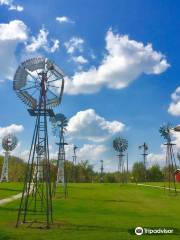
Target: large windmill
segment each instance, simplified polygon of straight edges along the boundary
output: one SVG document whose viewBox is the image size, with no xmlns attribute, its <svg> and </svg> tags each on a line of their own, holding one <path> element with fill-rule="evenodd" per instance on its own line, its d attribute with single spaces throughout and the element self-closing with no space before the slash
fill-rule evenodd
<svg viewBox="0 0 180 240">
<path fill-rule="evenodd" d="M 164 182 L 165 184 L 167 180 L 168 181 L 168 185 L 169 193 L 172 189 L 172 185 L 174 188 L 175 193 L 177 193 L 176 188 L 175 175 L 175 171 L 177 168 L 176 162 L 173 150 L 174 143 L 172 143 L 171 134 L 171 132 L 173 129 L 170 124 L 167 124 L 160 127 L 159 131 L 161 135 L 166 141 L 164 144 L 166 147 L 166 164 L 165 177 Z M 165 189 L 165 185 L 164 183 L 164 187 Z"/>
<path fill-rule="evenodd" d="M 38 225 L 38 227 L 50 227 L 50 225 L 53 221 L 52 216 L 52 199 L 50 174 L 49 151 L 48 140 L 47 117 L 54 116 L 53 110 L 52 109 L 60 104 L 63 93 L 64 85 L 64 80 L 63 73 L 58 66 L 48 59 L 42 57 L 38 57 L 27 60 L 20 65 L 17 70 L 14 77 L 13 87 L 18 96 L 26 105 L 31 116 L 36 117 L 35 125 L 29 156 L 23 191 L 18 214 L 17 226 L 21 223 L 28 223 Z"/>
<path fill-rule="evenodd" d="M 14 150 L 16 148 L 18 140 L 17 142 L 17 140 L 16 136 L 12 134 L 7 134 L 9 135 L 4 136 L 2 140 L 2 147 L 5 151 L 4 159 L 3 164 L 2 170 L 1 177 L 0 181 L 3 182 L 7 182 L 9 181 L 8 172 L 8 165 L 10 152 Z"/>
<path fill-rule="evenodd" d="M 60 114 L 57 114 L 53 117 L 50 118 L 50 120 L 52 124 L 53 129 L 53 133 L 58 139 L 57 146 L 58 144 L 58 156 L 56 170 L 56 174 L 53 187 L 53 193 L 55 196 L 56 192 L 58 183 L 62 183 L 63 190 L 64 194 L 64 197 L 66 197 L 67 189 L 67 180 L 65 168 L 65 145 L 67 145 L 67 143 L 65 143 L 64 136 L 65 131 L 67 130 L 66 128 L 68 124 L 68 120 L 67 119 L 64 115 L 59 113 Z"/>
<path fill-rule="evenodd" d="M 118 168 L 119 178 L 121 174 L 122 177 L 125 172 L 125 169 L 123 157 L 124 157 L 124 152 L 127 150 L 128 146 L 128 141 L 125 139 L 118 137 L 114 139 L 113 142 L 113 148 L 116 149 L 114 150 L 118 152 Z M 123 183 L 123 178 L 122 181 Z M 120 182 L 120 179 L 119 180 Z"/>
</svg>

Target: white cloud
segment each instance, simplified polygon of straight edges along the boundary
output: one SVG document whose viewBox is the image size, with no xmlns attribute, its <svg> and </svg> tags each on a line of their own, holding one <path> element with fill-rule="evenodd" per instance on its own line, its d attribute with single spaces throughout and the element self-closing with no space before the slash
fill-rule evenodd
<svg viewBox="0 0 180 240">
<path fill-rule="evenodd" d="M 172 101 L 169 106 L 168 111 L 169 113 L 175 116 L 179 116 L 180 114 L 180 87 L 179 87 L 175 90 L 176 91 L 172 93 L 171 96 Z"/>
<path fill-rule="evenodd" d="M 100 116 L 96 113 L 94 109 L 88 109 L 86 110 L 77 112 L 72 118 L 70 118 L 67 129 L 67 133 L 69 137 L 73 138 L 73 137 L 81 139 L 86 139 L 95 142 L 105 141 L 106 140 L 113 135 L 120 132 L 124 130 L 125 126 L 124 124 L 118 121 L 108 121 L 104 118 Z"/>
<path fill-rule="evenodd" d="M 62 24 L 63 23 L 76 23 L 70 19 L 70 18 L 66 16 L 62 16 L 60 17 L 56 17 L 56 21 L 57 21 Z"/>
<path fill-rule="evenodd" d="M 165 165 L 165 153 L 150 153 L 147 157 L 148 163 L 150 163 L 150 165 L 157 164 L 161 165 Z"/>
<path fill-rule="evenodd" d="M 83 71 L 75 73 L 72 77 L 66 79 L 66 83 L 65 90 L 67 94 L 92 93 L 97 92 L 104 86 L 108 88 L 115 89 L 121 89 L 126 87 L 133 81 L 143 74 L 159 74 L 163 72 L 170 66 L 167 62 L 166 58 L 161 52 L 154 51 L 151 44 L 144 45 L 142 42 L 138 42 L 134 40 L 130 40 L 127 35 L 122 35 L 114 34 L 110 28 L 106 35 L 105 42 L 106 40 L 106 53 L 101 63 L 98 67 L 93 66 L 87 71 Z M 82 46 L 83 41 L 76 41 L 71 39 L 68 43 L 65 43 L 68 53 L 72 53 L 76 50 L 75 46 Z"/>
<path fill-rule="evenodd" d="M 24 8 L 22 6 L 14 4 L 13 2 L 15 1 L 11 0 L 0 0 L 0 5 L 4 5 L 8 6 L 8 10 L 15 10 L 20 12 L 24 10 Z"/>
<path fill-rule="evenodd" d="M 88 160 L 92 162 L 96 161 L 101 159 L 103 154 L 107 151 L 107 148 L 103 145 L 86 144 L 84 144 L 81 148 L 77 150 L 78 158 L 81 160 Z"/>
<path fill-rule="evenodd" d="M 12 124 L 6 127 L 0 127 L 0 137 L 2 137 L 6 135 L 7 134 L 15 133 L 22 132 L 24 129 L 25 128 L 21 125 Z"/>
<path fill-rule="evenodd" d="M 67 51 L 67 53 L 72 54 L 76 51 L 82 52 L 83 50 L 84 40 L 82 38 L 74 37 L 72 38 L 68 41 L 64 43 L 65 47 Z"/>
<path fill-rule="evenodd" d="M 50 40 L 54 43 L 50 46 L 49 47 L 48 39 L 49 31 L 47 29 L 43 28 L 39 30 L 39 32 L 37 36 L 38 37 L 34 37 L 34 35 L 31 39 L 31 43 L 27 45 L 26 46 L 26 50 L 29 52 L 34 52 L 42 48 L 44 50 L 51 53 L 55 52 L 58 48 L 59 50 L 59 40 L 55 39 L 52 39 Z"/>
<path fill-rule="evenodd" d="M 84 58 L 84 57 L 80 55 L 81 56 L 72 57 L 72 59 L 75 63 L 80 64 L 84 64 L 88 63 L 88 60 Z"/>
<path fill-rule="evenodd" d="M 17 66 L 16 56 L 15 55 L 16 49 L 19 43 L 22 43 L 27 40 L 28 36 L 28 31 L 27 27 L 24 23 L 23 21 L 17 20 L 13 20 L 8 23 L 4 24 L 0 24 L 0 50 L 1 48 L 0 55 L 0 70 L 1 68 L 0 75 L 0 80 L 2 81 L 6 79 L 10 79 L 12 80 L 14 73 L 15 70 Z"/>
<path fill-rule="evenodd" d="M 90 163 L 96 163 L 94 162 L 98 161 L 104 157 L 104 155 L 107 151 L 108 150 L 107 147 L 101 144 L 100 145 L 94 144 L 84 144 L 83 146 L 78 148 L 76 152 L 77 156 L 77 162 L 79 162 L 83 160 L 89 160 Z M 65 147 L 66 155 L 66 159 L 70 160 L 70 161 L 72 160 L 73 150 L 73 145 L 68 145 Z"/>
</svg>

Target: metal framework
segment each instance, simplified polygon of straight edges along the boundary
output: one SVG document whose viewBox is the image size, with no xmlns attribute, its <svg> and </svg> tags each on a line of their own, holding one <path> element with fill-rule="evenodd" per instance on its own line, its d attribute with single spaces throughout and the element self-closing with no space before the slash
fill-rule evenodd
<svg viewBox="0 0 180 240">
<path fill-rule="evenodd" d="M 172 128 L 171 128 L 170 124 L 166 124 L 168 125 L 162 125 L 164 126 L 160 127 L 159 131 L 161 135 L 166 141 L 167 142 L 163 144 L 166 146 L 166 168 L 164 176 L 164 189 L 168 188 L 169 192 L 174 191 L 176 195 L 177 194 L 175 176 L 175 172 L 177 168 L 177 167 L 173 150 L 174 143 L 172 143 L 171 136 L 171 132 Z M 168 186 L 166 186 L 166 181 L 168 181 Z"/>
<path fill-rule="evenodd" d="M 12 151 L 16 148 L 18 140 L 17 142 L 17 140 L 16 136 L 12 135 L 13 134 L 9 134 L 5 136 L 4 136 L 2 140 L 2 146 L 5 151 L 4 154 L 5 152 L 4 158 L 2 170 L 0 181 L 3 182 L 7 182 L 9 181 L 8 172 L 8 165 L 10 153 Z"/>
<path fill-rule="evenodd" d="M 104 166 L 103 165 L 104 161 L 102 160 L 100 160 L 101 165 L 100 172 L 100 182 L 103 183 L 104 181 L 104 171 L 103 173 L 104 169 Z"/>
<path fill-rule="evenodd" d="M 58 156 L 56 168 L 56 175 L 54 180 L 53 189 L 53 195 L 55 195 L 57 190 L 58 183 L 62 183 L 62 186 L 65 199 L 67 195 L 67 179 L 66 175 L 65 158 L 65 145 L 67 145 L 67 143 L 65 143 L 64 136 L 65 131 L 67 130 L 66 128 L 68 124 L 68 120 L 67 119 L 64 115 L 59 113 L 60 114 L 57 114 L 53 117 L 50 118 L 53 128 L 53 133 L 59 140 L 59 142 L 55 144 L 59 145 L 58 146 Z"/>
<path fill-rule="evenodd" d="M 28 109 L 30 115 L 36 118 L 35 126 L 30 150 L 26 172 L 22 196 L 18 213 L 17 223 L 17 227 L 22 223 L 28 223 L 36 227 L 45 227 L 49 228 L 53 222 L 52 213 L 52 203 L 51 180 L 50 172 L 49 151 L 48 140 L 47 117 L 52 117 L 54 114 L 52 108 L 60 104 L 63 92 L 64 82 L 63 73 L 54 63 L 47 59 L 42 57 L 37 57 L 23 62 L 18 68 L 15 74 L 13 87 L 19 97 L 31 109 Z"/>
<path fill-rule="evenodd" d="M 73 182 L 76 182 L 76 176 L 77 172 L 76 174 L 76 168 L 77 158 L 76 151 L 78 147 L 75 145 L 73 147 L 73 157 L 72 155 L 73 161 Z"/>
<path fill-rule="evenodd" d="M 143 157 L 143 162 L 145 170 L 144 175 L 144 180 L 146 181 L 147 178 L 146 173 L 147 164 L 147 160 L 148 152 L 147 154 L 148 148 L 147 142 L 146 144 L 144 141 L 143 145 L 140 145 L 139 148 L 140 149 L 144 150 L 143 151 L 143 153 L 141 154 Z"/>
<path fill-rule="evenodd" d="M 125 174 L 125 169 L 123 157 L 124 157 L 124 152 L 127 150 L 128 146 L 128 141 L 125 139 L 118 137 L 113 140 L 113 148 L 120 154 L 116 155 L 118 156 L 118 168 L 119 178 L 119 182 L 125 183 L 123 175 Z"/>
</svg>

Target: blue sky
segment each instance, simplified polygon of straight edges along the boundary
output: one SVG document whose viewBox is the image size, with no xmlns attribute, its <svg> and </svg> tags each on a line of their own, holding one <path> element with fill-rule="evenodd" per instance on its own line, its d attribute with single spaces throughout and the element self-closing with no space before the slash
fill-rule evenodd
<svg viewBox="0 0 180 240">
<path fill-rule="evenodd" d="M 170 122 L 174 125 L 179 124 L 180 106 L 179 88 L 180 25 L 179 16 L 180 2 L 164 0 L 153 1 L 147 0 L 124 0 L 118 1 L 102 0 L 96 1 L 92 0 L 60 1 L 41 0 L 23 1 L 0 0 L 0 66 L 1 70 L 0 77 L 0 101 L 1 105 L 0 128 L 1 136 L 9 131 L 15 131 L 19 139 L 20 144 L 15 153 L 19 155 L 27 154 L 31 139 L 34 123 L 34 119 L 27 114 L 26 107 L 16 96 L 12 89 L 12 79 L 17 67 L 20 62 L 33 56 L 42 55 L 51 59 L 62 68 L 66 76 L 66 87 L 61 106 L 54 111 L 64 113 L 70 120 L 69 133 L 67 133 L 67 139 L 70 144 L 74 143 L 79 146 L 79 160 L 87 158 L 98 168 L 100 164 L 100 159 L 104 159 L 106 170 L 115 170 L 117 165 L 116 155 L 112 147 L 112 139 L 117 136 L 127 137 L 129 144 L 129 157 L 131 164 L 141 158 L 138 146 L 145 141 L 149 144 L 149 162 L 157 161 L 162 162 L 164 158 L 162 146 L 163 140 L 157 131 L 162 123 Z M 50 130 L 51 153 L 55 155 L 54 139 Z M 178 150 L 180 147 L 180 138 L 176 133 L 175 140 Z M 67 151 L 67 157 L 71 158 L 72 152 L 71 145 Z M 147 48 L 148 44 L 152 44 L 151 49 Z"/>
</svg>

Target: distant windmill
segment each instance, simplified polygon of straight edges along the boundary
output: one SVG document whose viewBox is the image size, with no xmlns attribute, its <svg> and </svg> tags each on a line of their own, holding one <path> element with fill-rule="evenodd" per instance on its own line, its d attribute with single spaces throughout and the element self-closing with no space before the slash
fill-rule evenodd
<svg viewBox="0 0 180 240">
<path fill-rule="evenodd" d="M 147 158 L 148 152 L 147 154 L 148 148 L 147 142 L 146 144 L 144 141 L 143 145 L 141 145 L 140 144 L 139 149 L 143 149 L 143 153 L 141 154 L 143 157 L 143 162 L 146 169 L 147 160 Z"/>
<path fill-rule="evenodd" d="M 169 191 L 170 192 L 172 188 L 171 187 L 171 183 L 173 183 L 175 193 L 177 193 L 176 189 L 175 176 L 174 172 L 177 167 L 173 150 L 174 143 L 172 143 L 171 134 L 171 130 L 173 130 L 170 124 L 167 124 L 160 127 L 159 131 L 161 135 L 166 141 L 167 142 L 163 144 L 166 146 L 166 167 L 168 170 L 168 172 L 165 177 L 166 177 L 168 181 L 168 185 Z M 166 179 L 165 180 L 166 182 Z M 165 185 L 164 186 L 165 188 Z"/>
<path fill-rule="evenodd" d="M 52 122 L 53 133 L 58 139 L 59 140 L 57 144 L 59 146 L 58 151 L 58 157 L 56 169 L 56 178 L 54 182 L 53 191 L 53 193 L 55 196 L 58 183 L 61 182 L 63 187 L 64 193 L 65 198 L 66 196 L 66 190 L 67 190 L 66 186 L 66 182 L 65 159 L 65 145 L 67 145 L 64 140 L 64 134 L 67 129 L 66 128 L 68 125 L 68 121 L 66 117 L 62 114 L 58 113 L 60 114 L 57 114 L 53 117 L 50 118 L 51 124 Z"/>
<path fill-rule="evenodd" d="M 77 158 L 76 151 L 78 147 L 75 145 L 73 147 L 73 157 L 72 155 L 73 161 L 73 182 L 77 181 L 76 180 L 76 168 Z"/>
<path fill-rule="evenodd" d="M 143 151 L 143 153 L 141 154 L 143 157 L 144 171 L 144 180 L 145 182 L 147 178 L 146 169 L 147 165 L 146 167 L 147 163 L 147 158 L 148 152 L 147 154 L 148 148 L 147 142 L 146 144 L 144 141 L 143 145 L 140 145 L 139 148 L 140 149 L 144 150 Z"/>
<path fill-rule="evenodd" d="M 118 165 L 118 172 L 120 177 L 120 173 L 123 174 L 124 172 L 124 163 L 123 158 L 124 154 L 123 153 L 127 150 L 128 146 L 128 141 L 125 139 L 118 137 L 114 139 L 113 142 L 113 147 L 118 153 L 119 160 Z"/>
<path fill-rule="evenodd" d="M 4 160 L 2 170 L 1 177 L 0 181 L 3 182 L 8 182 L 9 178 L 8 177 L 8 165 L 10 152 L 14 150 L 16 148 L 18 140 L 17 142 L 17 140 L 16 136 L 12 135 L 13 134 L 9 134 L 5 136 L 4 136 L 2 140 L 2 146 L 5 151 L 5 152 Z"/>
<path fill-rule="evenodd" d="M 100 160 L 101 165 L 100 172 L 101 170 L 100 175 L 100 181 L 101 183 L 104 182 L 104 178 L 103 174 L 104 176 L 103 170 L 104 172 L 103 160 Z"/>
</svg>

